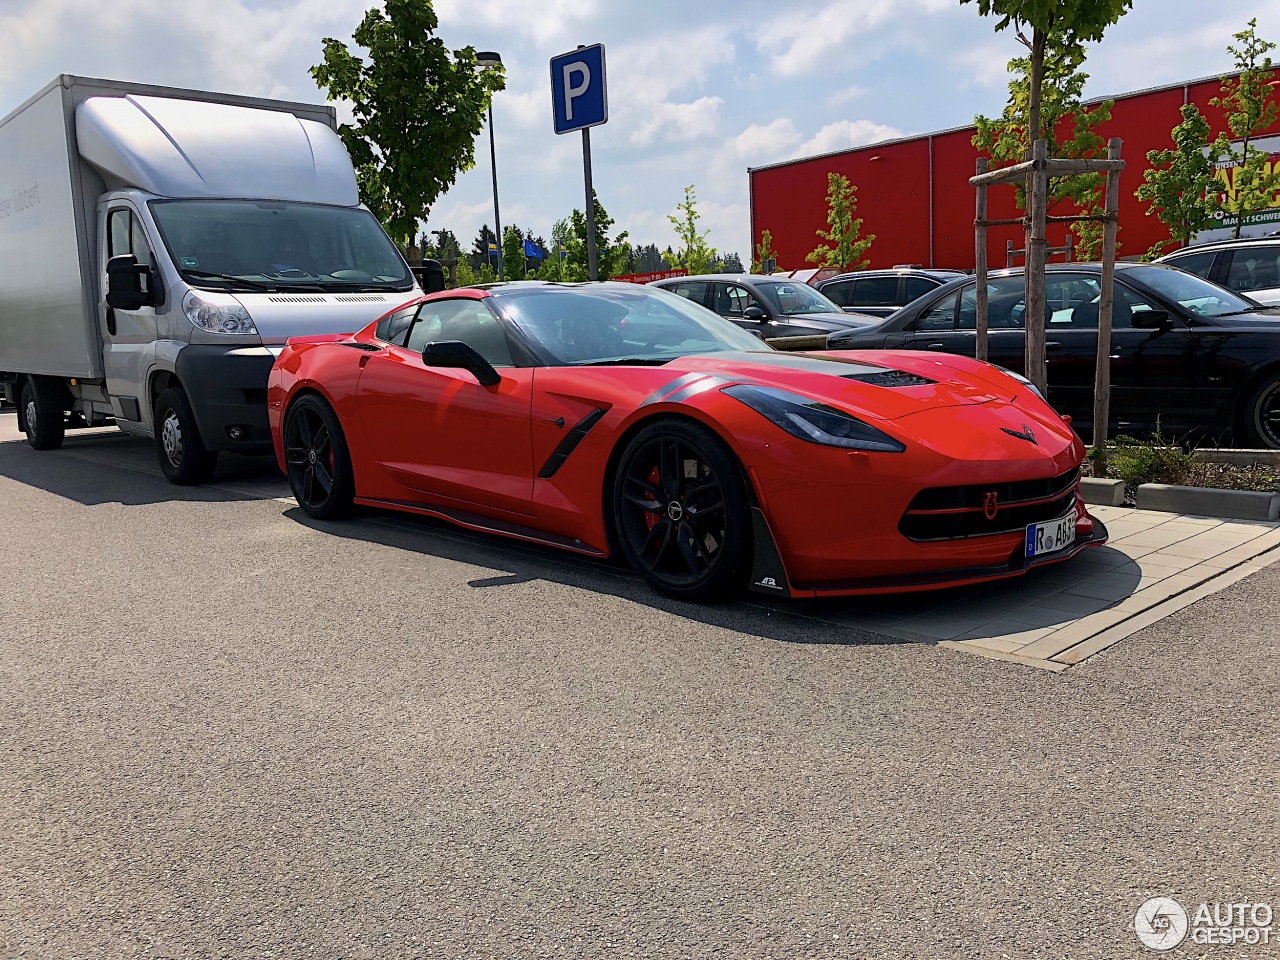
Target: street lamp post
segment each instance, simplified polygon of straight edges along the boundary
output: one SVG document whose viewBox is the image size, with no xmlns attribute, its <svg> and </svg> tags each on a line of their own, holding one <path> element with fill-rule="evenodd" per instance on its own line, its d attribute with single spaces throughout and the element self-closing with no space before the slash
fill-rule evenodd
<svg viewBox="0 0 1280 960">
<path fill-rule="evenodd" d="M 497 256 L 497 273 L 499 281 L 504 280 L 503 245 L 503 236 L 500 218 L 493 117 L 492 96 L 488 108 L 488 120 L 490 139 L 490 144 Z M 477 66 L 486 69 L 501 66 L 502 62 L 500 55 L 493 51 L 483 51 L 476 54 Z"/>
</svg>

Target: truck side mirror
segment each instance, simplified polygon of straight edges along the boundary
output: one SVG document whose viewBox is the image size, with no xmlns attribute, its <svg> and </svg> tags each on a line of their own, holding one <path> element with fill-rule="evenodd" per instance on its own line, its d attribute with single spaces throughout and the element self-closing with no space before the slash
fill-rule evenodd
<svg viewBox="0 0 1280 960">
<path fill-rule="evenodd" d="M 150 271 L 148 267 L 137 262 L 136 255 L 126 254 L 110 258 L 107 265 L 107 280 L 106 303 L 111 308 L 129 311 L 154 304 L 155 298 L 150 286 Z"/>
</svg>

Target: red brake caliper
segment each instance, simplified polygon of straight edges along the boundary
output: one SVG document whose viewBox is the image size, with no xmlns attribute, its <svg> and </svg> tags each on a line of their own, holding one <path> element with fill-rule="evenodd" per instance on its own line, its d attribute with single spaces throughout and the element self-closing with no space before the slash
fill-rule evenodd
<svg viewBox="0 0 1280 960">
<path fill-rule="evenodd" d="M 657 511 L 646 511 L 644 519 L 648 530 L 652 530 L 655 525 L 661 518 L 661 504 Z M 660 490 L 660 478 L 658 466 L 655 465 L 648 476 L 647 481 L 655 490 Z"/>
</svg>

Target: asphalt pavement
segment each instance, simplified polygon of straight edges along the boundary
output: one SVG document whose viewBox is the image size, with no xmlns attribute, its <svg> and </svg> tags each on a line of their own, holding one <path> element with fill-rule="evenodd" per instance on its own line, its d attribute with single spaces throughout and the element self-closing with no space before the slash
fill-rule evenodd
<svg viewBox="0 0 1280 960">
<path fill-rule="evenodd" d="M 373 511 L 339 524 L 302 517 L 267 461 L 233 461 L 210 487 L 178 489 L 162 481 L 147 443 L 108 433 L 71 439 L 56 453 L 0 441 L 0 527 L 5 536 L 0 597 L 0 958 L 346 957 L 1107 958 L 1149 956 L 1132 932 L 1134 910 L 1147 896 L 1280 902 L 1280 808 L 1277 803 L 1280 571 L 1273 565 L 1059 675 L 820 621 L 803 602 L 696 607 L 658 598 L 624 569 Z M 1184 945 L 1175 956 L 1259 957 L 1268 948 Z M 11 412 L 0 413 L 0 440 L 14 437 Z"/>
</svg>

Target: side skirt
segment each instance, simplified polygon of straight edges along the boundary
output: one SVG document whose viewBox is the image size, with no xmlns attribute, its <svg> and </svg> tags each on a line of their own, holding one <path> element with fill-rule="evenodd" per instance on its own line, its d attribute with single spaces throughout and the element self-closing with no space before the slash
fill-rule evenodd
<svg viewBox="0 0 1280 960">
<path fill-rule="evenodd" d="M 356 497 L 355 502 L 361 505 L 394 510 L 441 519 L 466 529 L 556 548 L 599 559 L 606 559 L 609 554 L 578 540 L 572 540 L 521 525 L 439 505 L 429 505 L 404 501 L 373 499 Z"/>
</svg>

